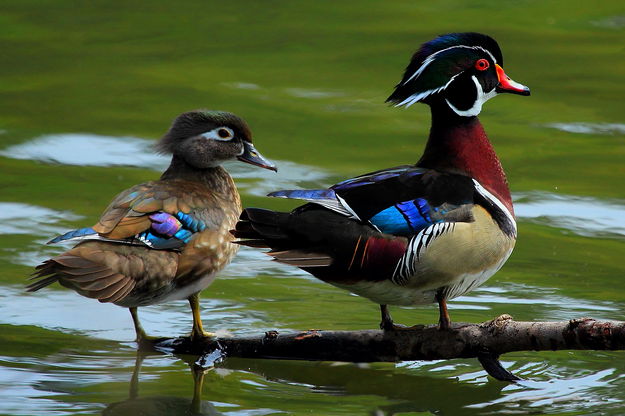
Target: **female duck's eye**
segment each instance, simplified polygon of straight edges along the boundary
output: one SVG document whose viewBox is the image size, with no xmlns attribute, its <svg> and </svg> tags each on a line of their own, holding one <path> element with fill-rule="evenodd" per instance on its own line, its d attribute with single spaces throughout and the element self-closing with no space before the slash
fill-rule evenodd
<svg viewBox="0 0 625 416">
<path fill-rule="evenodd" d="M 228 138 L 231 136 L 230 132 L 226 129 L 224 128 L 220 128 L 217 133 L 219 136 L 220 137 L 226 139 L 224 138 Z"/>
<path fill-rule="evenodd" d="M 475 64 L 475 68 L 478 70 L 483 71 L 489 68 L 490 65 L 487 59 L 478 59 Z"/>
</svg>

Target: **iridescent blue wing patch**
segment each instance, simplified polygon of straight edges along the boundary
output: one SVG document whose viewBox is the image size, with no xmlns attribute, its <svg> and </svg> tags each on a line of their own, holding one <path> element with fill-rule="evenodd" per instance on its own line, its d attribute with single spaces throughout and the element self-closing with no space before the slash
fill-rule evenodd
<svg viewBox="0 0 625 416">
<path fill-rule="evenodd" d="M 432 224 L 440 221 L 434 221 L 431 216 L 432 209 L 427 201 L 421 197 L 413 200 L 401 202 L 383 210 L 370 218 L 370 222 L 382 232 L 395 235 L 412 235 Z"/>
</svg>

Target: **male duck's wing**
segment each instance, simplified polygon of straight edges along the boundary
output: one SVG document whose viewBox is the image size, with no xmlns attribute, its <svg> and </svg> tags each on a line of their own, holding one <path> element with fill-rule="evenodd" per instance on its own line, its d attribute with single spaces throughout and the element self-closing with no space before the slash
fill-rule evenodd
<svg viewBox="0 0 625 416">
<path fill-rule="evenodd" d="M 343 181 L 325 190 L 302 190 L 280 191 L 269 194 L 268 196 L 301 199 L 319 205 L 346 216 L 370 224 L 380 231 L 387 234 L 407 236 L 413 235 L 430 225 L 441 222 L 470 221 L 470 207 L 473 203 L 475 189 L 471 179 L 462 175 L 446 174 L 428 169 L 411 166 L 400 166 L 394 168 L 378 171 Z"/>
<path fill-rule="evenodd" d="M 53 239 L 49 243 L 56 243 L 64 241 L 96 240 L 135 245 L 142 245 L 155 249 L 182 249 L 196 233 L 203 231 L 208 226 L 199 214 L 207 203 L 201 199 L 199 190 L 191 183 L 173 183 L 177 181 L 156 181 L 137 185 L 119 194 L 106 209 L 95 226 L 71 231 Z"/>
<path fill-rule="evenodd" d="M 420 169 L 410 166 L 399 166 L 362 175 L 340 182 L 327 189 L 305 190 L 283 190 L 270 193 L 268 196 L 284 198 L 305 200 L 315 204 L 323 206 L 331 210 L 350 217 L 361 219 L 361 216 L 351 206 L 354 202 L 358 205 L 357 201 L 347 202 L 345 198 L 358 199 L 358 195 L 362 193 L 365 189 L 371 190 L 377 184 L 385 183 L 384 181 L 392 178 L 396 179 L 400 176 L 407 173 L 413 169 L 417 170 L 417 175 L 421 174 Z M 376 196 L 375 201 L 366 201 L 370 204 L 376 204 L 380 202 Z"/>
</svg>

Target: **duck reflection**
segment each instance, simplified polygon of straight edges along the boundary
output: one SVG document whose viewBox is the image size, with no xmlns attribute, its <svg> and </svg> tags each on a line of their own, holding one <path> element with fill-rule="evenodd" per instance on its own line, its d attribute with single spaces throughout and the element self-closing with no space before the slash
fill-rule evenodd
<svg viewBox="0 0 625 416">
<path fill-rule="evenodd" d="M 390 416 L 415 412 L 429 414 L 462 416 L 474 415 L 481 412 L 476 407 L 492 410 L 491 404 L 502 395 L 502 390 L 510 384 L 489 379 L 478 365 L 472 366 L 476 371 L 472 372 L 461 363 L 457 370 L 458 377 L 442 377 L 416 369 L 401 369 L 390 363 L 378 364 L 364 364 L 329 362 L 315 362 L 276 360 L 262 360 L 235 358 L 229 358 L 218 365 L 220 368 L 254 373 L 270 381 L 281 383 L 299 384 L 308 388 L 311 392 L 340 397 L 357 396 L 368 397 L 377 396 L 387 403 L 370 409 L 370 416 Z"/>
<path fill-rule="evenodd" d="M 232 358 L 225 359 L 215 356 L 177 356 L 189 365 L 193 382 L 193 393 L 191 398 L 169 395 L 153 395 L 139 398 L 139 382 L 142 362 L 149 355 L 160 356 L 152 352 L 142 351 L 137 353 L 134 369 L 130 384 L 128 399 L 108 405 L 103 412 L 104 416 L 224 415 L 210 402 L 202 399 L 204 380 L 212 385 L 211 394 L 216 396 L 223 393 L 223 383 L 239 383 L 243 380 L 256 381 L 261 377 L 274 386 L 263 385 L 256 393 L 266 399 L 267 392 L 271 390 L 274 412 L 288 411 L 282 408 L 282 399 L 292 400 L 294 391 L 298 393 L 303 403 L 312 399 L 311 395 L 345 397 L 347 404 L 360 397 L 378 397 L 371 403 L 370 416 L 389 416 L 420 411 L 426 414 L 473 415 L 483 410 L 487 413 L 501 408 L 502 389 L 510 384 L 489 380 L 478 365 L 466 364 L 459 361 L 448 366 L 449 373 L 457 375 L 445 377 L 427 372 L 428 365 L 421 369 L 399 368 L 391 364 L 363 364 Z M 234 406 L 240 405 L 234 397 L 222 397 L 217 401 L 228 403 Z M 174 386 L 164 386 L 172 391 Z M 256 384 L 248 383 L 247 388 Z"/>
<path fill-rule="evenodd" d="M 129 398 L 123 401 L 113 403 L 108 405 L 102 413 L 103 416 L 140 416 L 145 415 L 153 416 L 196 415 L 216 416 L 221 414 L 209 401 L 202 401 L 201 396 L 205 374 L 210 369 L 205 367 L 198 361 L 191 361 L 183 360 L 189 364 L 193 380 L 193 395 L 191 399 L 182 397 L 160 395 L 144 397 L 139 397 L 139 377 L 143 360 L 151 353 L 144 351 L 138 351 L 129 388 Z"/>
</svg>

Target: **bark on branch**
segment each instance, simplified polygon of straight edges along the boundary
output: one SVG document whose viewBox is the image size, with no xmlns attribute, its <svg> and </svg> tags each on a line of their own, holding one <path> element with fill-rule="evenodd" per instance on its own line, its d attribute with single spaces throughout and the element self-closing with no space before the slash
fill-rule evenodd
<svg viewBox="0 0 625 416">
<path fill-rule="evenodd" d="M 498 358 L 501 354 L 518 351 L 569 350 L 625 350 L 625 322 L 615 321 L 598 321 L 591 318 L 574 319 L 567 322 L 515 322 L 510 315 L 502 315 L 495 319 L 479 324 L 455 323 L 449 331 L 441 331 L 435 326 L 419 326 L 393 331 L 372 330 L 350 331 L 331 331 L 311 330 L 303 332 L 282 334 L 272 330 L 261 336 L 245 337 L 217 338 L 194 343 L 187 337 L 161 340 L 155 346 L 160 349 L 166 349 L 176 354 L 189 354 L 231 357 L 360 362 L 394 362 L 408 360 L 434 360 L 460 358 L 477 358 L 489 374 L 497 379 L 510 381 L 520 379 L 501 367 Z"/>
</svg>

